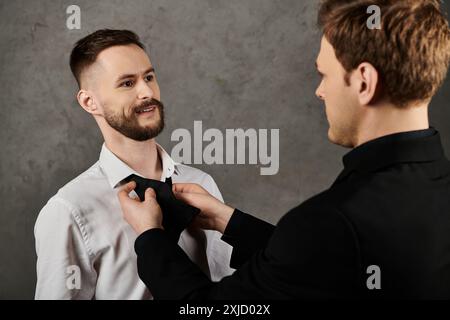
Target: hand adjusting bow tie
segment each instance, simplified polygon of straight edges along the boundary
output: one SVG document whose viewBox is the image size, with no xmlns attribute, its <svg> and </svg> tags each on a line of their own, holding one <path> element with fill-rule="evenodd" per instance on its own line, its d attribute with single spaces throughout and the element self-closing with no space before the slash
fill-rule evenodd
<svg viewBox="0 0 450 320">
<path fill-rule="evenodd" d="M 156 194 L 157 201 L 161 208 L 163 215 L 163 220 L 162 222 L 164 229 L 169 235 L 173 239 L 177 242 L 182 231 L 190 224 L 192 220 L 200 211 L 199 209 L 189 205 L 177 199 L 172 192 L 172 183 L 171 178 L 166 179 L 166 182 L 162 182 L 157 180 L 143 178 L 133 174 L 125 179 L 126 182 L 134 181 L 136 185 L 135 191 L 139 197 L 141 201 L 145 201 L 145 191 L 148 187 L 153 188 Z"/>
</svg>

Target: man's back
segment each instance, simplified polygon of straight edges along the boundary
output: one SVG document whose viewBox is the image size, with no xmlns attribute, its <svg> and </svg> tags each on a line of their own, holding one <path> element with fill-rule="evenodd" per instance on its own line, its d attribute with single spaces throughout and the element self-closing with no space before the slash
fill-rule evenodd
<svg viewBox="0 0 450 320">
<path fill-rule="evenodd" d="M 314 203 L 327 203 L 341 213 L 348 220 L 349 228 L 353 229 L 355 244 L 358 249 L 361 276 L 359 285 L 368 294 L 387 298 L 392 297 L 431 298 L 450 297 L 450 162 L 444 157 L 438 133 L 432 129 L 413 133 L 402 133 L 380 138 L 357 148 L 344 157 L 345 170 L 330 189 L 310 200 Z M 376 272 L 371 265 L 379 268 L 381 289 L 367 289 L 367 279 Z"/>
<path fill-rule="evenodd" d="M 226 226 L 222 239 L 233 246 L 232 262 L 237 272 L 217 283 L 212 283 L 180 253 L 179 248 L 169 241 L 163 230 L 156 228 L 149 229 L 136 240 L 140 276 L 146 284 L 152 285 L 158 298 L 223 299 L 262 298 L 283 299 L 314 298 L 450 298 L 450 169 L 450 164 L 444 155 L 438 133 L 433 128 L 388 135 L 359 146 L 344 157 L 345 168 L 336 181 L 329 189 L 299 205 L 283 216 L 275 227 L 238 210 L 234 211 Z M 180 267 L 167 274 L 167 267 L 175 262 Z M 167 284 L 178 285 L 178 291 L 167 290 Z"/>
</svg>

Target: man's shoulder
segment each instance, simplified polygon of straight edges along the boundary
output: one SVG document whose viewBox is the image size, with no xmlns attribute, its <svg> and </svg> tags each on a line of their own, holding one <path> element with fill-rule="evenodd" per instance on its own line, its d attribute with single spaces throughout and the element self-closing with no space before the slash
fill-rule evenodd
<svg viewBox="0 0 450 320">
<path fill-rule="evenodd" d="M 58 203 L 66 207 L 70 211 L 74 211 L 78 209 L 82 203 L 90 202 L 88 201 L 93 198 L 92 194 L 98 194 L 103 189 L 107 190 L 108 184 L 107 180 L 100 167 L 99 162 L 97 162 L 80 174 L 68 182 L 58 190 L 56 194 L 49 199 L 46 205 L 47 206 Z"/>
<path fill-rule="evenodd" d="M 333 210 L 339 208 L 339 197 L 338 195 L 339 191 L 334 188 L 330 188 L 319 193 L 306 200 L 302 204 L 298 205 L 304 210 L 310 210 L 316 208 Z"/>
<path fill-rule="evenodd" d="M 314 221 L 325 221 L 338 220 L 344 222 L 349 222 L 344 212 L 342 210 L 341 201 L 338 190 L 332 188 L 324 191 L 306 200 L 288 212 L 282 219 L 286 223 L 294 223 L 297 221 L 303 221 L 299 223 L 304 223 L 305 220 Z"/>
</svg>

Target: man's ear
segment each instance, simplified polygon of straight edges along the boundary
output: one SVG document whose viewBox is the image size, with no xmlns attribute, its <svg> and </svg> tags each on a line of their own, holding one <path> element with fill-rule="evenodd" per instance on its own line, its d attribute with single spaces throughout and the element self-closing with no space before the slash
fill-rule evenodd
<svg viewBox="0 0 450 320">
<path fill-rule="evenodd" d="M 100 115 L 100 111 L 97 104 L 96 103 L 95 99 L 93 97 L 92 93 L 88 90 L 81 89 L 77 94 L 77 99 L 80 105 L 84 110 L 93 115 Z"/>
<path fill-rule="evenodd" d="M 354 72 L 353 75 L 356 79 L 356 84 L 358 87 L 358 98 L 361 105 L 368 105 L 375 102 L 374 101 L 378 98 L 380 85 L 380 81 L 378 72 L 372 64 L 364 62 L 360 64 Z"/>
</svg>

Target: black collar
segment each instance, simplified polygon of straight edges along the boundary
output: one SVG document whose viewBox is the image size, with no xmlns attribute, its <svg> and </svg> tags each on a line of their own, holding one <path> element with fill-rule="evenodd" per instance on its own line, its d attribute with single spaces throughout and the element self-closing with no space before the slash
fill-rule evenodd
<svg viewBox="0 0 450 320">
<path fill-rule="evenodd" d="M 357 147 L 348 153 L 343 157 L 344 170 L 338 178 L 338 180 L 342 180 L 346 176 L 352 171 L 365 172 L 372 172 L 387 166 L 398 163 L 429 162 L 437 160 L 445 156 L 442 146 L 439 132 L 432 128 L 428 128 L 430 129 L 397 133 L 381 137 L 365 143 Z"/>
</svg>

